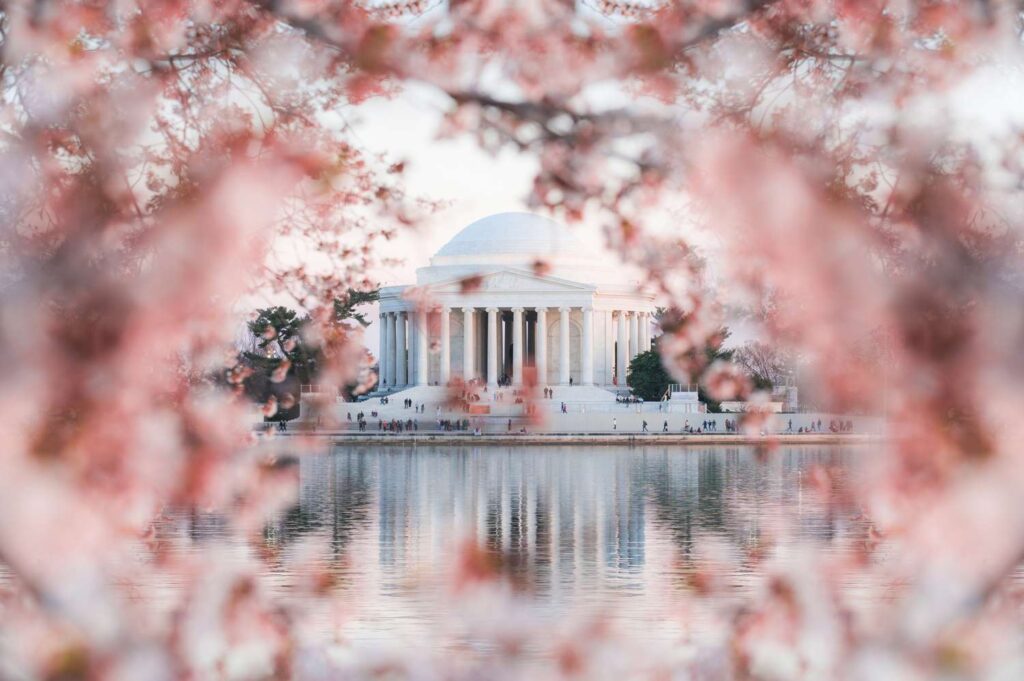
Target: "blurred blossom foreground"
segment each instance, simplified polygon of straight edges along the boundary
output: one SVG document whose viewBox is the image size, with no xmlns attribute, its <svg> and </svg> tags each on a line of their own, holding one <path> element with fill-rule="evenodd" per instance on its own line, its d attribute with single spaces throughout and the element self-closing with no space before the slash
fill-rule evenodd
<svg viewBox="0 0 1024 681">
<path fill-rule="evenodd" d="M 1024 289 L 1022 4 L 1011 0 L 682 0 L 667 3 L 518 1 L 355 3 L 331 0 L 17 1 L 0 3 L 0 377 L 0 679 L 569 679 L 1020 679 L 1024 674 L 1019 566 L 1024 555 Z M 460 195 L 422 196 L 413 179 L 437 170 L 405 148 L 369 151 L 354 120 L 411 93 L 434 134 L 477 153 L 522 160 L 531 173 L 523 206 L 571 226 L 600 227 L 607 247 L 642 274 L 639 296 L 661 330 L 649 368 L 698 387 L 708 403 L 765 399 L 743 358 L 723 351 L 727 324 L 739 318 L 763 346 L 799 359 L 806 392 L 820 411 L 886 419 L 885 444 L 821 450 L 761 439 L 755 449 L 334 449 L 300 438 L 254 441 L 252 424 L 295 410 L 308 375 L 350 400 L 378 388 L 378 361 L 364 349 L 363 323 L 402 237 L 426 227 Z M 756 436 L 765 424 L 756 410 L 741 418 L 741 429 Z M 251 347 L 237 347 L 248 321 Z"/>
</svg>

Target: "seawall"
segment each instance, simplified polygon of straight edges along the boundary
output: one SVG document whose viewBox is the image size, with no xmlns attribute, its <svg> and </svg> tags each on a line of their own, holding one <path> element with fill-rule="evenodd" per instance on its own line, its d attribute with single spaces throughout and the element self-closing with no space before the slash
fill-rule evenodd
<svg viewBox="0 0 1024 681">
<path fill-rule="evenodd" d="M 666 434 L 658 433 L 636 434 L 488 434 L 474 435 L 470 433 L 320 433 L 274 433 L 274 437 L 285 435 L 326 440 L 335 445 L 528 445 L 634 446 L 657 445 L 742 445 L 746 446 L 801 445 L 860 445 L 885 443 L 885 437 L 875 434 L 787 434 L 768 436 L 713 434 Z"/>
</svg>

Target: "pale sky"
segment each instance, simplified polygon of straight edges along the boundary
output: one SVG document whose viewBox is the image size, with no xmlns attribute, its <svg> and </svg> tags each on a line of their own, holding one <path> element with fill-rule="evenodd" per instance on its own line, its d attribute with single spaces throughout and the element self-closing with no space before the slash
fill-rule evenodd
<svg viewBox="0 0 1024 681">
<path fill-rule="evenodd" d="M 393 99 L 374 99 L 352 110 L 348 120 L 355 128 L 357 143 L 374 152 L 384 152 L 393 157 L 407 160 L 405 179 L 409 196 L 420 195 L 446 204 L 417 229 L 404 231 L 399 238 L 387 244 L 392 256 L 403 258 L 404 264 L 398 267 L 381 269 L 372 273 L 383 285 L 415 283 L 415 269 L 428 264 L 429 259 L 440 247 L 471 222 L 491 214 L 509 211 L 530 211 L 526 202 L 536 170 L 536 163 L 533 157 L 505 149 L 495 157 L 480 151 L 475 140 L 465 135 L 445 140 L 436 140 L 444 98 L 428 88 L 412 86 Z M 582 238 L 603 248 L 604 237 L 596 226 L 584 224 L 571 227 Z M 379 335 L 374 314 L 374 323 L 366 330 L 365 345 L 377 356 Z M 604 251 L 610 259 L 617 258 L 614 254 Z"/>
<path fill-rule="evenodd" d="M 463 135 L 453 139 L 435 139 L 446 98 L 430 87 L 411 85 L 394 98 L 376 98 L 346 111 L 345 118 L 355 129 L 357 143 L 372 151 L 387 153 L 391 159 L 407 161 L 406 180 L 408 194 L 442 201 L 446 204 L 416 230 L 408 230 L 386 246 L 392 250 L 388 255 L 403 259 L 403 265 L 370 273 L 384 285 L 414 283 L 416 268 L 427 265 L 430 256 L 467 224 L 493 213 L 530 210 L 525 202 L 536 168 L 534 158 L 506 148 L 495 157 L 482 152 L 473 138 Z M 919 121 L 923 127 L 944 118 L 954 122 L 953 129 L 982 149 L 994 150 L 993 140 L 1013 126 L 1024 129 L 1024 78 L 1018 65 L 1004 63 L 983 67 L 951 91 L 930 93 L 908 103 L 902 114 L 905 120 Z M 684 210 L 663 221 L 674 229 L 687 229 L 689 239 L 707 251 L 712 269 L 716 244 L 713 230 L 701 230 L 688 223 Z M 604 247 L 604 238 L 596 225 L 572 226 L 582 238 Z M 743 328 L 743 322 L 732 322 L 734 344 L 757 334 L 755 330 Z M 374 323 L 366 332 L 366 346 L 377 355 L 378 332 L 374 313 Z"/>
</svg>

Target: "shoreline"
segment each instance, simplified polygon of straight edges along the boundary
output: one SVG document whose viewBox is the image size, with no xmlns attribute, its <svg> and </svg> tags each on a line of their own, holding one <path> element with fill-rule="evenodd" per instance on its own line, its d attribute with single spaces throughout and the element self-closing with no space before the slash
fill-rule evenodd
<svg viewBox="0 0 1024 681">
<path fill-rule="evenodd" d="M 505 434 L 407 433 L 384 434 L 323 432 L 274 433 L 274 437 L 327 438 L 331 445 L 464 445 L 507 445 L 511 444 L 532 445 L 718 445 L 842 445 L 883 444 L 887 438 L 877 434 L 838 434 L 828 433 L 806 434 L 783 434 L 764 436 L 713 434 L 671 434 L 655 433 L 591 434 L 581 433 Z"/>
</svg>

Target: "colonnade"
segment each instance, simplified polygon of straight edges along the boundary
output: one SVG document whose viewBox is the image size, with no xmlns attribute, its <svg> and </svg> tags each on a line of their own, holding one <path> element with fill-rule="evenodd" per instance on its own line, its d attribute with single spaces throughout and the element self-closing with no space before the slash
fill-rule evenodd
<svg viewBox="0 0 1024 681">
<path fill-rule="evenodd" d="M 579 342 L 581 385 L 594 385 L 595 348 L 594 307 L 514 307 L 508 308 L 467 306 L 458 308 L 463 328 L 462 368 L 461 377 L 465 380 L 484 378 L 489 386 L 496 386 L 504 369 L 509 331 L 511 336 L 511 382 L 515 387 L 524 384 L 524 367 L 533 366 L 540 384 L 548 384 L 548 331 L 553 315 L 557 315 L 558 332 L 557 385 L 570 385 L 572 360 L 570 334 L 572 311 L 579 310 L 582 318 Z M 428 384 L 428 365 L 431 327 L 428 323 L 428 312 L 407 310 L 380 313 L 380 374 L 382 387 L 387 390 Z M 628 363 L 634 356 L 651 348 L 651 319 L 649 311 L 600 310 L 595 312 L 610 315 L 615 333 L 606 342 L 607 351 L 617 346 L 617 354 L 614 358 L 617 385 L 625 386 Z M 454 308 L 443 307 L 433 312 L 439 315 L 439 323 L 433 327 L 439 337 L 439 362 L 438 383 L 445 386 L 452 380 L 451 317 Z M 486 335 L 476 329 L 481 310 L 486 312 Z M 486 344 L 485 361 L 475 347 L 479 336 Z M 532 340 L 533 354 L 528 358 L 526 335 Z M 503 348 L 498 346 L 504 336 Z M 511 324 L 506 317 L 511 312 Z"/>
</svg>

